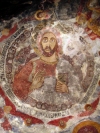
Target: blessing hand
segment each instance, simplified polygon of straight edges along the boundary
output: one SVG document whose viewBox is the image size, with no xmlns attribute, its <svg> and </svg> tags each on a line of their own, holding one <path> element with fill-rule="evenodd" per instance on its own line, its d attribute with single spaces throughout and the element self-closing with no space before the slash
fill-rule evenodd
<svg viewBox="0 0 100 133">
<path fill-rule="evenodd" d="M 32 84 L 30 88 L 30 91 L 32 91 L 39 88 L 43 85 L 45 72 L 43 71 L 38 71 L 35 75 L 33 79 Z"/>
</svg>

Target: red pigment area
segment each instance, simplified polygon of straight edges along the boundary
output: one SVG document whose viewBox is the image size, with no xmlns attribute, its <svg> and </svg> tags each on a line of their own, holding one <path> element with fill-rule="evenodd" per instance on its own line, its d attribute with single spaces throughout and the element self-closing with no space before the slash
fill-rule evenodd
<svg viewBox="0 0 100 133">
<path fill-rule="evenodd" d="M 93 126 L 88 125 L 86 126 L 85 126 L 80 129 L 79 130 L 77 133 L 99 133 L 95 127 Z"/>
</svg>

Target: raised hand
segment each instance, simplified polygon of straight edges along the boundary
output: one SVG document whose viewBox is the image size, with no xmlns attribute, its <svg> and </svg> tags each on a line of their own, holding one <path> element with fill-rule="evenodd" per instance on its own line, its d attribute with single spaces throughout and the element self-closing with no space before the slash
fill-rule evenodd
<svg viewBox="0 0 100 133">
<path fill-rule="evenodd" d="M 32 91 L 39 88 L 43 85 L 45 72 L 43 71 L 38 71 L 34 76 L 31 87 L 30 86 L 30 91 Z"/>
<path fill-rule="evenodd" d="M 69 91 L 67 85 L 62 82 L 58 80 L 56 86 L 56 91 L 62 93 L 68 93 Z"/>
</svg>

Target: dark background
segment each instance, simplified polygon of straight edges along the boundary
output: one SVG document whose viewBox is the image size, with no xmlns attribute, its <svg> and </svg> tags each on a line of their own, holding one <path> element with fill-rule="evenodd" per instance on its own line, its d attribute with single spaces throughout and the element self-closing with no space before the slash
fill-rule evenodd
<svg viewBox="0 0 100 133">
<path fill-rule="evenodd" d="M 53 3 L 55 3 L 51 0 L 0 0 L 0 20 L 5 19 L 3 20 L 7 20 L 11 18 L 20 14 L 21 12 L 31 10 L 36 10 L 45 8 L 49 6 L 53 6 Z"/>
<path fill-rule="evenodd" d="M 13 17 L 15 17 L 21 13 L 25 11 L 26 11 L 26 13 L 31 10 L 35 11 L 36 10 L 48 8 L 50 7 L 50 8 L 54 6 L 54 1 L 56 0 L 0 0 L 0 20 L 8 20 L 12 18 Z M 75 3 L 75 1 L 78 5 L 82 3 L 83 6 L 85 2 L 86 1 L 88 0 L 61 0 L 60 3 L 61 3 L 61 7 L 59 7 L 59 9 L 60 11 L 62 7 L 63 9 L 63 4 L 65 7 L 65 2 L 67 6 L 68 4 L 66 3 L 69 3 L 70 6 L 73 7 L 73 3 Z M 70 16 L 70 12 L 68 12 L 69 14 Z M 75 11 L 77 8 L 76 6 L 76 8 Z"/>
</svg>

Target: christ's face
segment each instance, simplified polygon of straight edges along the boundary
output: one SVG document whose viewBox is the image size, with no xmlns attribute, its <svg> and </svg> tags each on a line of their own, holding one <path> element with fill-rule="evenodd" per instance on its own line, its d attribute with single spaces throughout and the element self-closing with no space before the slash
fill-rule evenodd
<svg viewBox="0 0 100 133">
<path fill-rule="evenodd" d="M 48 32 L 44 34 L 41 41 L 41 44 L 43 52 L 44 55 L 49 56 L 53 55 L 53 54 L 57 48 L 57 42 L 56 38 L 54 34 L 50 32 Z"/>
</svg>

